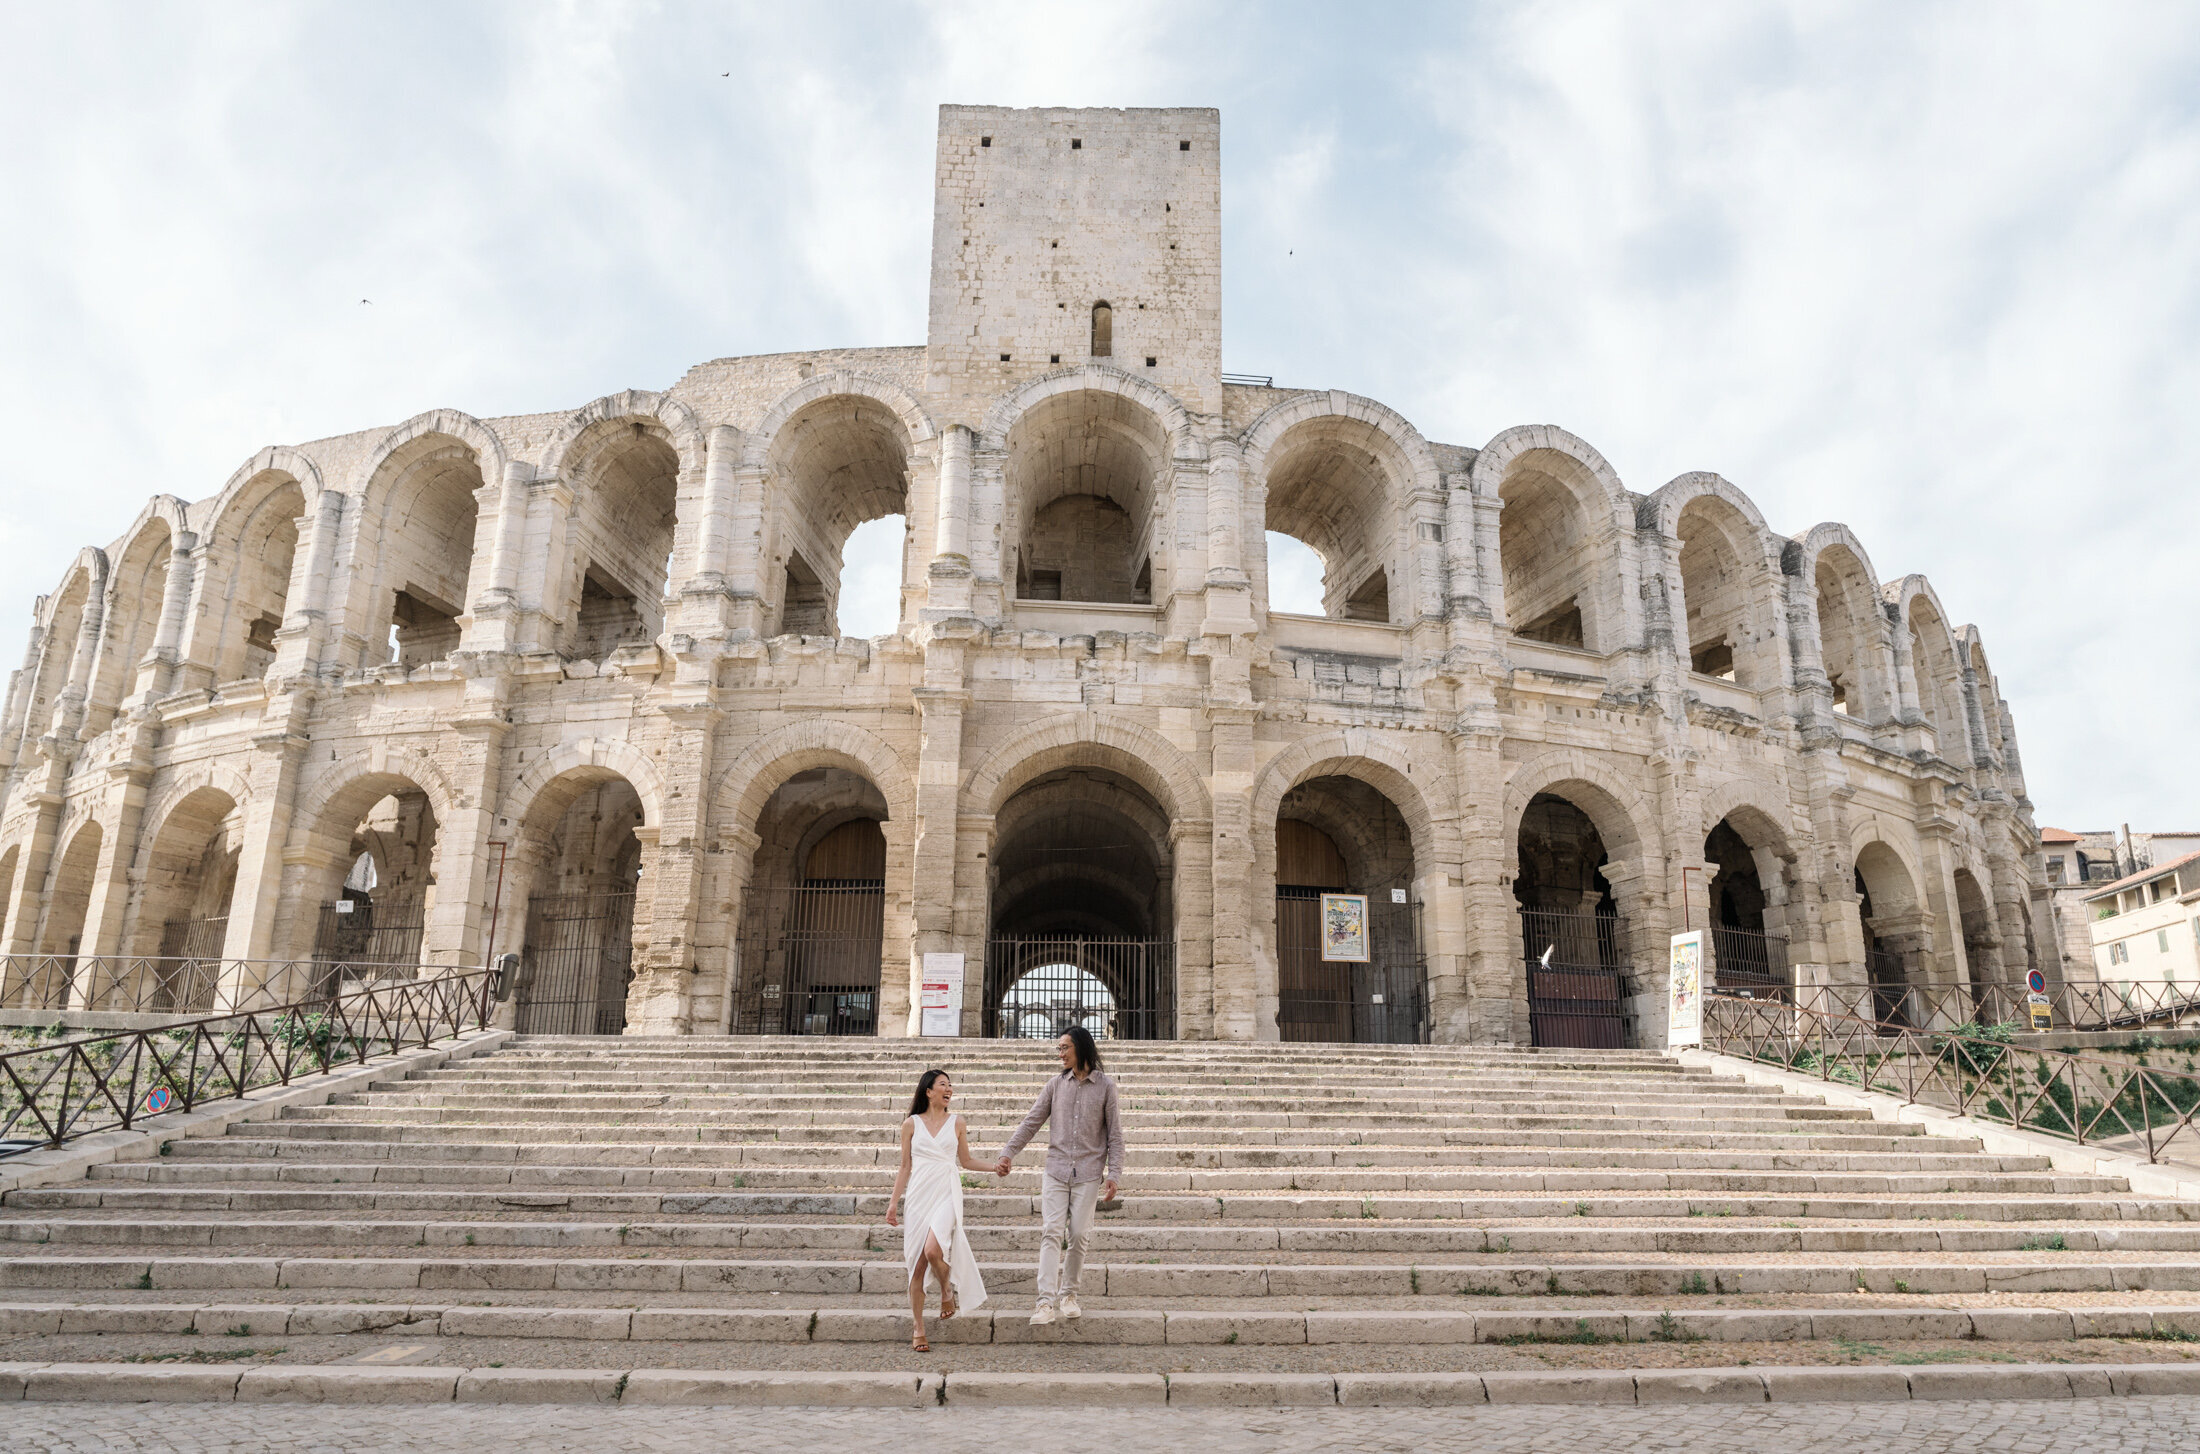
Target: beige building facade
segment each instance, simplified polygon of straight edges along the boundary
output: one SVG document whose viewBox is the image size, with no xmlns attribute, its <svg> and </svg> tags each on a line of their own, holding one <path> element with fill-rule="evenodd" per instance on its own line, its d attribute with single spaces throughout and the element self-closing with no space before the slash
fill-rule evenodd
<svg viewBox="0 0 2200 1454">
<path fill-rule="evenodd" d="M 1082 1014 L 1116 1035 L 1578 1043 L 1655 1040 L 1666 937 L 1710 923 L 1733 970 L 1831 984 L 2016 980 L 2053 932 L 2014 728 L 1975 627 L 1960 626 L 1923 575 L 1883 577 L 1844 525 L 1777 532 L 1736 485 L 1702 472 L 1638 493 L 1587 443 L 1552 425 L 1510 427 L 1478 447 L 1439 443 L 1372 398 L 1234 380 L 1222 373 L 1218 113 L 946 107 L 940 115 L 929 333 L 923 345 L 716 359 L 671 384 L 535 415 L 480 420 L 452 407 L 338 438 L 262 449 L 205 499 L 158 496 L 113 544 L 83 550 L 44 599 L 5 702 L 0 859 L 9 1004 L 49 982 L 80 1002 L 185 958 L 295 994 L 368 963 L 476 964 L 517 952 L 510 1013 L 538 1030 L 916 1032 L 924 984 L 959 985 L 961 1034 L 1014 1033 Z M 898 627 L 870 640 L 837 634 L 842 547 L 860 523 L 903 519 Z M 1308 543 L 1325 565 L 1321 617 L 1269 609 L 1265 531 Z M 1357 922 L 1357 960 L 1327 954 Z M 50 969 L 99 958 L 105 978 Z"/>
</svg>

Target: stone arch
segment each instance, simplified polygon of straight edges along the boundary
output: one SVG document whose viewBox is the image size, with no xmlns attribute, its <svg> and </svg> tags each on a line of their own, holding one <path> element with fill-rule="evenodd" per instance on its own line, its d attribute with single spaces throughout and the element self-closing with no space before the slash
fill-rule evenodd
<svg viewBox="0 0 2200 1454">
<path fill-rule="evenodd" d="M 1794 864 L 1799 854 L 1795 840 L 1807 835 L 1807 824 L 1797 820 L 1790 805 L 1781 800 L 1777 792 L 1750 779 L 1733 779 L 1708 788 L 1701 797 L 1701 831 L 1697 836 L 1700 841 L 1724 820 L 1736 819 L 1751 847 L 1767 849 L 1784 863 Z"/>
<path fill-rule="evenodd" d="M 1731 675 L 1738 685 L 1758 691 L 1786 685 L 1789 679 L 1785 604 L 1780 554 L 1759 510 L 1743 492 L 1714 473 L 1696 472 L 1677 477 L 1645 500 L 1639 514 L 1659 532 L 1665 564 L 1675 646 L 1690 669 L 1711 676 Z"/>
<path fill-rule="evenodd" d="M 105 729 L 134 688 L 140 663 L 158 643 L 171 559 L 178 548 L 188 548 L 192 538 L 184 528 L 185 503 L 172 496 L 157 496 L 149 502 L 109 556 L 110 565 L 97 650 L 87 691 L 85 730 L 87 737 Z"/>
<path fill-rule="evenodd" d="M 1909 633 L 1912 684 L 1917 705 L 1935 731 L 1938 754 L 1948 761 L 1969 766 L 1974 756 L 1963 686 L 1962 660 L 1950 619 L 1930 582 L 1922 574 L 1912 574 L 1886 588 L 1885 600 L 1897 610 L 1899 627 Z"/>
<path fill-rule="evenodd" d="M 1533 798 L 1544 793 L 1564 797 L 1592 821 L 1612 861 L 1640 861 L 1655 855 L 1661 846 L 1656 833 L 1645 826 L 1648 817 L 1640 788 L 1584 751 L 1571 748 L 1548 749 L 1515 765 L 1508 775 L 1504 796 L 1505 872 L 1508 879 L 1517 873 L 1519 824 Z"/>
<path fill-rule="evenodd" d="M 1324 561 L 1324 611 L 1327 615 L 1391 621 L 1439 595 L 1422 589 L 1409 525 L 1415 495 L 1441 500 L 1442 477 L 1427 441 L 1403 418 L 1378 402 L 1339 391 L 1298 395 L 1272 406 L 1242 434 L 1249 476 L 1262 493 L 1265 528 L 1293 537 L 1313 549 Z"/>
<path fill-rule="evenodd" d="M 460 644 L 459 618 L 468 612 L 492 531 L 481 531 L 480 503 L 483 493 L 502 478 L 507 456 L 501 441 L 481 422 L 459 411 L 441 408 L 415 417 L 385 434 L 362 471 L 357 510 L 348 511 L 339 552 L 347 643 L 343 666 L 374 667 L 389 659 L 387 633 L 394 630 L 399 664 L 410 667 L 445 657 Z"/>
<path fill-rule="evenodd" d="M 902 423 L 910 453 L 937 437 L 938 431 L 929 413 L 914 395 L 894 382 L 861 372 L 837 370 L 815 376 L 780 398 L 744 442 L 742 465 L 746 468 L 764 468 L 780 429 L 811 404 L 836 396 L 854 396 L 872 399 L 892 412 Z"/>
<path fill-rule="evenodd" d="M 1783 564 L 1810 605 L 1819 640 L 1814 643 L 1791 643 L 1791 650 L 1803 652 L 1814 646 L 1835 707 L 1861 722 L 1880 722 L 1895 715 L 1898 690 L 1893 662 L 1886 645 L 1885 620 L 1878 578 L 1861 543 L 1846 525 L 1826 521 L 1797 538 L 1791 561 L 1784 552 Z"/>
<path fill-rule="evenodd" d="M 2007 745 L 2002 720 L 2005 703 L 1988 660 L 1979 628 L 1974 624 L 1966 624 L 1955 634 L 1960 657 L 1965 669 L 1965 688 L 1968 704 L 1975 709 L 1974 722 L 1983 728 L 1985 739 L 1983 746 L 1992 752 L 1992 765 L 2006 767 L 2008 757 Z"/>
<path fill-rule="evenodd" d="M 1192 760 L 1165 737 L 1141 725 L 1112 715 L 1090 713 L 1057 715 L 1033 723 L 997 747 L 966 777 L 959 796 L 963 813 L 992 816 L 1018 789 L 1042 774 L 1072 765 L 1100 766 L 1119 773 L 1146 790 L 1175 823 L 1207 820 L 1211 815 L 1205 786 Z"/>
<path fill-rule="evenodd" d="M 1498 582 L 1501 586 L 1507 627 L 1514 635 L 1606 653 L 1630 645 L 1636 588 L 1626 540 L 1636 524 L 1632 499 L 1605 458 L 1579 438 L 1553 426 L 1524 426 L 1499 433 L 1478 455 L 1469 473 L 1474 492 L 1500 501 Z"/>
<path fill-rule="evenodd" d="M 185 928 L 195 921 L 225 921 L 229 915 L 239 843 L 233 838 L 223 847 L 220 831 L 245 803 L 246 785 L 234 771 L 193 774 L 197 785 L 176 784 L 144 818 L 130 878 L 133 898 L 123 936 L 125 953 L 136 955 L 186 955 L 199 959 L 219 957 L 224 939 L 219 923 L 204 923 L 207 934 L 193 934 L 173 945 L 164 942 L 171 922 Z M 186 993 L 184 1001 L 195 1006 L 203 996 Z"/>
<path fill-rule="evenodd" d="M 598 399 L 569 415 L 543 450 L 544 471 L 570 488 L 564 531 L 552 549 L 521 569 L 541 577 L 518 582 L 522 598 L 537 600 L 553 628 L 552 649 L 571 659 L 602 660 L 619 647 L 654 640 L 663 630 L 665 603 L 672 592 L 673 563 L 684 545 L 691 549 L 699 515 L 706 453 L 702 427 L 686 404 L 658 393 L 628 391 Z"/>
<path fill-rule="evenodd" d="M 772 793 L 791 776 L 813 767 L 839 766 L 865 776 L 885 798 L 890 819 L 905 820 L 914 812 L 915 788 L 905 761 L 887 742 L 865 729 L 844 722 L 812 719 L 788 724 L 756 740 L 714 778 L 707 800 L 715 833 L 747 831 L 762 812 Z"/>
<path fill-rule="evenodd" d="M 354 807 L 353 822 L 383 796 L 410 788 L 425 794 L 439 823 L 452 823 L 464 804 L 426 745 L 401 743 L 378 743 L 372 748 L 349 755 L 327 765 L 300 799 L 294 817 L 300 834 L 312 833 L 331 812 Z M 348 834 L 352 823 L 347 822 L 344 831 Z"/>
<path fill-rule="evenodd" d="M 561 814 L 574 795 L 587 786 L 614 778 L 623 779 L 633 787 L 643 806 L 645 826 L 661 823 L 667 796 L 663 778 L 652 759 L 638 747 L 621 740 L 589 737 L 557 743 L 526 769 L 505 793 L 498 815 L 518 829 L 553 808 Z M 571 786 L 561 802 L 553 789 L 562 782 Z"/>
<path fill-rule="evenodd" d="M 75 955 L 87 951 L 81 941 L 95 887 L 106 829 L 94 812 L 88 810 L 73 816 L 55 836 L 58 847 L 47 883 L 45 908 L 37 950 L 44 955 Z"/>
<path fill-rule="evenodd" d="M 1264 871 L 1271 881 L 1275 867 L 1273 825 L 1286 793 L 1301 783 L 1322 776 L 1346 776 L 1366 783 L 1389 799 L 1404 819 L 1412 837 L 1416 861 L 1424 873 L 1432 866 L 1458 863 L 1462 850 L 1454 817 L 1431 806 L 1415 777 L 1413 759 L 1366 728 L 1350 728 L 1300 740 L 1267 762 L 1256 776 L 1251 801 L 1256 876 Z M 1424 768 L 1423 779 L 1442 770 Z"/>
<path fill-rule="evenodd" d="M 806 382 L 776 404 L 758 431 L 745 441 L 744 467 L 770 476 L 765 541 L 767 609 L 776 621 L 775 635 L 838 635 L 843 553 L 851 534 L 872 521 L 903 517 L 899 587 L 906 592 L 915 560 L 911 466 L 920 452 L 932 448 L 936 435 L 932 421 L 915 399 L 890 382 L 837 371 Z"/>
<path fill-rule="evenodd" d="M 249 779 L 245 774 L 225 761 L 204 761 L 191 764 L 169 775 L 148 801 L 139 821 L 148 829 L 141 834 L 130 872 L 133 879 L 142 879 L 150 864 L 153 839 L 186 799 L 209 790 L 218 792 L 240 806 L 248 804 L 252 797 Z"/>
<path fill-rule="evenodd" d="M 312 512 L 325 488 L 317 465 L 299 450 L 269 446 L 238 468 L 215 501 L 192 515 L 201 565 L 179 653 L 191 685 L 204 685 L 259 676 L 273 656 L 273 635 L 299 611 L 314 611 L 321 603 L 311 598 L 310 572 L 300 599 L 292 599 L 300 537 L 298 522 Z"/>
<path fill-rule="evenodd" d="M 75 661 L 81 636 L 88 630 L 96 639 L 106 606 L 110 574 L 107 554 L 96 546 L 82 548 L 54 592 L 39 599 L 33 615 L 41 636 L 38 659 L 26 692 L 22 738 L 27 745 L 49 732 L 73 733 L 80 724 L 86 683 L 75 683 Z"/>
<path fill-rule="evenodd" d="M 1089 392 L 1117 395 L 1135 404 L 1159 420 L 1177 458 L 1204 459 L 1205 453 L 1191 427 L 1190 414 L 1175 397 L 1159 386 L 1115 366 L 1095 361 L 1043 373 L 999 399 L 987 413 L 979 444 L 981 451 L 1005 451 L 1010 430 L 1026 412 L 1050 398 L 1066 393 Z"/>
</svg>

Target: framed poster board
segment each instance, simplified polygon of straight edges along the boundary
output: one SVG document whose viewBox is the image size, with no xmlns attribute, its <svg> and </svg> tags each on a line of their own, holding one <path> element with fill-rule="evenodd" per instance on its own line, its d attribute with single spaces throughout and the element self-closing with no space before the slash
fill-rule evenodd
<svg viewBox="0 0 2200 1454">
<path fill-rule="evenodd" d="M 1704 930 L 1671 936 L 1669 954 L 1668 1018 L 1668 1048 L 1702 1045 L 1702 979 Z"/>
<path fill-rule="evenodd" d="M 923 955 L 919 1002 L 921 1036 L 952 1037 L 960 1034 L 964 988 L 964 956 L 959 953 L 931 953 Z"/>
<path fill-rule="evenodd" d="M 1320 898 L 1321 961 L 1363 963 L 1370 962 L 1367 895 L 1340 893 L 1323 893 Z"/>
</svg>

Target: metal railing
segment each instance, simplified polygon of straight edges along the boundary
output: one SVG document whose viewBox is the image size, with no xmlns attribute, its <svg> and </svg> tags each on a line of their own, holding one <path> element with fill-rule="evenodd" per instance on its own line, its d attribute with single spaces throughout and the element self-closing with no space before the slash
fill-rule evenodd
<svg viewBox="0 0 2200 1454">
<path fill-rule="evenodd" d="M 1721 989 L 1757 997 L 1792 986 L 1787 953 L 1787 941 L 1781 937 L 1737 927 L 1713 926 L 1710 930 L 1713 983 Z"/>
<path fill-rule="evenodd" d="M 1082 1025 L 1097 1039 L 1175 1039 L 1175 944 L 1171 941 L 1094 937 L 1001 938 L 988 941 L 981 1034 L 990 1038 L 1055 1038 L 1072 1025 Z"/>
<path fill-rule="evenodd" d="M 1708 1050 L 1992 1122 L 2160 1162 L 2200 1160 L 2200 1134 L 2192 1125 L 2200 1106 L 2200 1075 L 2159 1069 L 2131 1059 L 2025 1046 L 2010 1032 L 1979 1034 L 1921 1031 L 1764 999 L 1715 994 L 1705 999 L 1704 1046 Z"/>
<path fill-rule="evenodd" d="M 372 962 L 320 958 L 255 960 L 175 956 L 54 955 L 0 954 L 0 1009 L 193 1015 L 272 1007 L 299 1000 L 415 978 L 425 971 L 418 962 Z"/>
<path fill-rule="evenodd" d="M 1946 1030 L 1964 1024 L 2009 1024 L 2022 1031 L 2031 1031 L 2029 989 L 2025 983 L 1909 984 L 1875 967 L 1869 979 L 1848 978 L 1764 989 L 1748 984 L 1730 985 L 1723 974 L 1714 974 L 1714 992 L 1782 1001 L 1814 1012 L 1854 1016 L 1895 1029 Z M 2200 987 L 2155 982 L 2113 982 L 2102 984 L 2050 984 L 2045 992 L 2053 1031 L 2106 1031 L 2134 1029 L 2184 1016 L 2200 1016 Z"/>
<path fill-rule="evenodd" d="M 133 1128 L 142 1122 L 346 1065 L 365 1062 L 486 1025 L 494 1003 L 495 973 L 484 969 L 428 971 L 421 978 L 374 984 L 345 993 L 145 1029 L 103 1032 L 0 1053 L 0 1146 L 19 1151 L 104 1131 Z"/>
</svg>

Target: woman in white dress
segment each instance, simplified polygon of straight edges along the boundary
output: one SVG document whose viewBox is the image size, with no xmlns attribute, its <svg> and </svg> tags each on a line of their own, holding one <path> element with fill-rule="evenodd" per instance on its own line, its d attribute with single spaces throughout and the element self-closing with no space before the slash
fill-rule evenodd
<svg viewBox="0 0 2200 1454">
<path fill-rule="evenodd" d="M 928 1274 L 940 1287 L 940 1317 L 943 1321 L 984 1303 L 987 1295 L 964 1229 L 961 1171 L 991 1172 L 994 1168 L 973 1158 L 961 1118 L 950 1111 L 953 1086 L 945 1070 L 930 1069 L 920 1078 L 910 1111 L 902 1126 L 900 1166 L 887 1213 L 888 1226 L 903 1226 L 905 1262 L 914 1324 L 913 1351 L 930 1352 L 925 1326 Z"/>
</svg>

